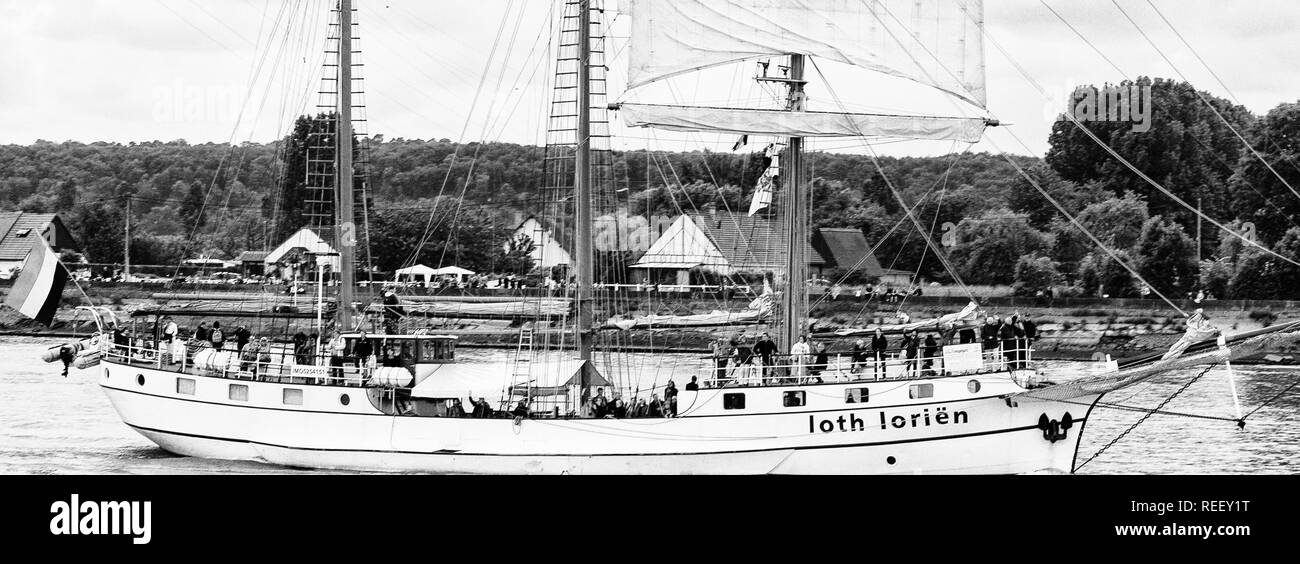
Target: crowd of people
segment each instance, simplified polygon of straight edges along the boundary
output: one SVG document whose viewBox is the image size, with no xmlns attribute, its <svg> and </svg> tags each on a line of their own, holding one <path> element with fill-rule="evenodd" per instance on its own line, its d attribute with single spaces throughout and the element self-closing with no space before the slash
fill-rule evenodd
<svg viewBox="0 0 1300 564">
<path fill-rule="evenodd" d="M 878 328 L 869 339 L 857 339 L 847 351 L 831 353 L 826 341 L 815 341 L 802 335 L 786 354 L 780 354 L 776 342 L 766 332 L 755 338 L 744 336 L 717 339 L 710 344 L 715 368 L 714 380 L 724 385 L 729 382 L 772 384 L 803 383 L 824 383 L 832 356 L 838 359 L 837 366 L 853 375 L 870 373 L 875 380 L 887 377 L 886 368 L 892 358 L 902 365 L 901 377 L 910 378 L 939 375 L 943 372 L 942 357 L 943 346 L 980 343 L 987 363 L 1001 363 L 1005 369 L 1023 369 L 1028 367 L 1028 352 L 1037 335 L 1035 323 L 1016 314 L 1005 318 L 987 317 L 978 329 L 973 326 L 960 329 L 953 323 L 944 324 L 937 332 L 922 334 L 917 330 L 906 331 L 894 348 L 882 328 Z"/>
</svg>

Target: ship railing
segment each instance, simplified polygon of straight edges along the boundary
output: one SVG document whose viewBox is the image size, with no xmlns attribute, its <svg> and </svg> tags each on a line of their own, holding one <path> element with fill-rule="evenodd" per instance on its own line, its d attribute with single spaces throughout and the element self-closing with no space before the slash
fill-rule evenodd
<svg viewBox="0 0 1300 564">
<path fill-rule="evenodd" d="M 753 355 L 746 364 L 738 364 L 735 356 L 722 358 L 710 357 L 699 368 L 700 380 L 704 386 L 713 388 L 743 386 L 795 385 L 843 382 L 902 380 L 960 375 L 997 373 L 1027 370 L 1032 366 L 1033 348 L 998 348 L 981 351 L 979 367 L 949 370 L 942 354 L 928 356 L 921 354 L 909 359 L 904 351 L 888 351 L 883 360 L 876 360 L 869 351 L 865 359 L 855 360 L 851 353 L 838 353 L 829 355 L 825 364 L 817 363 L 817 355 L 783 355 L 773 356 L 769 365 L 764 365 L 760 355 Z"/>
<path fill-rule="evenodd" d="M 190 373 L 235 380 L 247 380 L 287 384 L 322 385 L 354 387 L 365 387 L 375 367 L 371 359 L 342 358 L 325 355 L 299 355 L 278 346 L 275 350 L 256 351 L 257 359 L 236 358 L 219 367 L 203 367 L 193 364 L 193 354 L 205 349 L 185 342 L 178 346 L 186 351 L 175 354 L 165 346 L 113 344 L 109 343 L 104 352 L 106 360 L 133 366 L 143 366 L 189 374 Z M 233 348 L 225 350 L 237 352 Z"/>
</svg>

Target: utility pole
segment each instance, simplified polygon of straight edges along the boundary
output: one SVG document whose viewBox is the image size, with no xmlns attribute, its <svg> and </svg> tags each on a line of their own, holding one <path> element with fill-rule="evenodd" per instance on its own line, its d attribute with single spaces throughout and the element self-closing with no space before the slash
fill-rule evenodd
<svg viewBox="0 0 1300 564">
<path fill-rule="evenodd" d="M 129 196 L 126 201 L 125 229 L 123 282 L 128 283 L 131 281 L 131 257 L 130 253 L 131 233 L 132 200 Z"/>
</svg>

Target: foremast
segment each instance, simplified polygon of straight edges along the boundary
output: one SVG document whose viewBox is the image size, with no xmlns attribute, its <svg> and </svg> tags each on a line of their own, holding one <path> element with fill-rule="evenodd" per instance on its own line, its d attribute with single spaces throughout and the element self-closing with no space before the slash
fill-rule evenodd
<svg viewBox="0 0 1300 564">
<path fill-rule="evenodd" d="M 354 204 L 354 187 L 352 101 L 353 65 L 352 54 L 353 32 L 352 28 L 353 0 L 339 0 L 340 35 L 338 61 L 337 131 L 335 137 L 336 170 L 335 179 L 336 216 L 335 245 L 340 254 L 338 301 L 335 315 L 336 329 L 340 331 L 351 330 L 354 326 L 355 252 L 357 243 Z"/>
<path fill-rule="evenodd" d="M 592 345 L 594 337 L 592 330 L 593 313 L 592 294 L 594 281 L 593 226 L 593 192 L 591 184 L 591 25 L 591 0 L 579 0 L 579 35 L 577 75 L 577 123 L 575 165 L 575 252 L 576 280 L 575 299 L 576 307 L 575 340 L 580 360 L 589 362 L 592 358 Z M 588 370 L 585 366 L 581 371 L 580 386 L 584 393 L 589 387 Z"/>
<path fill-rule="evenodd" d="M 777 331 L 778 344 L 782 350 L 789 351 L 803 333 L 808 303 L 804 284 L 807 279 L 808 261 L 806 251 L 808 216 L 808 189 L 804 172 L 803 152 L 805 139 L 801 137 L 789 137 L 785 166 L 781 176 L 784 190 L 783 211 L 777 216 L 783 218 L 781 241 L 786 244 L 784 280 L 777 286 L 783 288 L 780 310 L 777 317 Z M 787 109 L 791 112 L 804 112 L 806 108 L 805 79 L 805 55 L 795 54 L 790 56 Z"/>
</svg>

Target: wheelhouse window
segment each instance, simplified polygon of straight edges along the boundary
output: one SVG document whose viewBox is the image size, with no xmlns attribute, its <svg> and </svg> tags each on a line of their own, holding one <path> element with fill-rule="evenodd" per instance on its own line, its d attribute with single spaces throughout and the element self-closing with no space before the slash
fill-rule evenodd
<svg viewBox="0 0 1300 564">
<path fill-rule="evenodd" d="M 745 409 L 746 399 L 745 394 L 741 393 L 731 393 L 723 395 L 723 406 L 725 410 L 740 410 Z"/>
<path fill-rule="evenodd" d="M 448 363 L 454 361 L 454 342 L 449 340 L 435 339 L 425 340 L 420 343 L 420 358 L 419 362 L 429 364 Z"/>
<path fill-rule="evenodd" d="M 848 404 L 863 403 L 867 403 L 869 399 L 869 388 L 851 388 L 846 390 L 845 395 L 845 402 Z"/>
<path fill-rule="evenodd" d="M 229 387 L 229 399 L 233 401 L 248 401 L 248 385 L 232 384 Z"/>
<path fill-rule="evenodd" d="M 801 407 L 806 405 L 806 392 L 802 391 L 787 391 L 783 393 L 783 406 L 788 408 L 791 407 Z"/>
<path fill-rule="evenodd" d="M 934 395 L 934 385 L 930 383 L 924 384 L 914 384 L 909 387 L 909 395 L 910 399 L 917 399 L 932 398 Z"/>
<path fill-rule="evenodd" d="M 176 393 L 182 395 L 195 395 L 195 380 L 184 378 L 178 378 L 176 382 Z"/>
<path fill-rule="evenodd" d="M 285 405 L 290 405 L 299 406 L 303 405 L 303 390 L 292 388 L 285 388 L 283 391 L 282 403 Z"/>
</svg>

